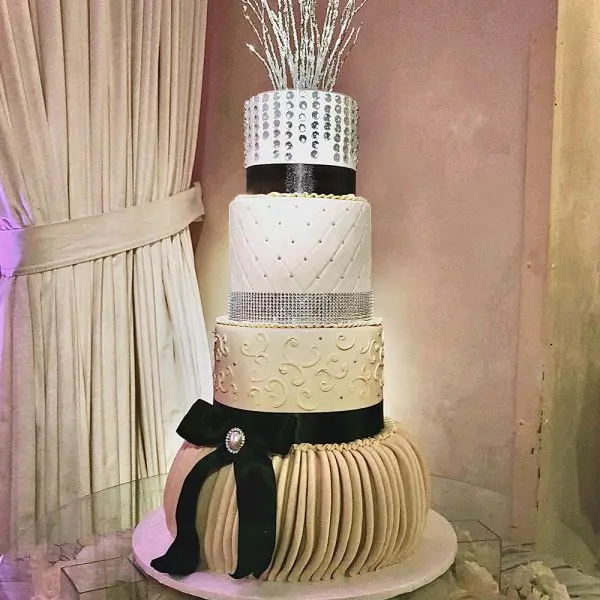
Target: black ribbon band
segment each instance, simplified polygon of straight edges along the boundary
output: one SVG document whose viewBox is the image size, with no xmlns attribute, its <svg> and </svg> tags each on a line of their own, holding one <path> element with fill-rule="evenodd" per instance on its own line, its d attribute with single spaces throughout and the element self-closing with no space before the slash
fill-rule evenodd
<svg viewBox="0 0 600 600">
<path fill-rule="evenodd" d="M 356 170 L 345 167 L 311 164 L 285 164 L 254 165 L 246 169 L 247 193 L 254 194 L 266 194 L 274 192 L 293 194 L 294 193 L 334 195 L 356 194 Z"/>
<path fill-rule="evenodd" d="M 383 428 L 384 423 L 383 402 L 364 408 L 343 411 L 320 413 L 315 412 L 295 413 L 277 413 L 250 411 L 219 404 L 215 401 L 229 422 L 234 423 L 243 430 L 248 429 L 263 431 L 279 428 L 291 418 L 294 423 L 293 444 L 307 443 L 312 444 L 343 443 L 377 435 Z"/>
<path fill-rule="evenodd" d="M 276 521 L 276 482 L 271 459 L 272 454 L 286 455 L 294 443 L 341 443 L 375 435 L 383 429 L 383 402 L 361 409 L 330 413 L 299 414 L 291 413 L 264 413 L 237 409 L 216 403 L 211 405 L 199 399 L 191 408 L 176 431 L 187 441 L 198 446 L 214 446 L 215 450 L 196 463 L 184 481 L 176 509 L 177 536 L 165 554 L 150 563 L 158 571 L 175 575 L 189 575 L 198 568 L 200 542 L 196 529 L 196 511 L 200 491 L 208 476 L 233 462 L 236 483 L 239 520 L 237 569 L 231 576 L 237 579 L 253 574 L 257 579 L 269 567 L 275 547 Z M 243 433 L 243 443 L 236 446 L 225 442 L 228 433 L 236 429 Z"/>
</svg>

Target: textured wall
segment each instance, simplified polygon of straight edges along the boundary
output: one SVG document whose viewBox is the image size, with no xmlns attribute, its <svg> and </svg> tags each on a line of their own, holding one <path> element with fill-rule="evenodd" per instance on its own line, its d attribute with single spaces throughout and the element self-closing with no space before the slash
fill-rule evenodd
<svg viewBox="0 0 600 600">
<path fill-rule="evenodd" d="M 582 0 L 561 0 L 559 4 L 552 190 L 548 329 L 549 351 L 544 398 L 545 425 L 543 429 L 539 540 L 543 546 L 589 568 L 598 566 L 600 555 L 600 219 L 600 88 L 600 3 Z"/>
<path fill-rule="evenodd" d="M 10 423 L 4 418 L 3 411 L 0 410 L 0 449 L 0 488 L 0 554 L 7 551 L 10 538 L 10 521 L 9 517 L 10 495 L 10 464 L 9 462 L 10 454 L 8 445 L 11 438 Z"/>
<path fill-rule="evenodd" d="M 347 63 L 337 89 L 356 97 L 361 107 L 361 154 L 359 166 L 359 192 L 370 199 L 373 209 L 374 284 L 377 312 L 385 319 L 387 412 L 409 424 L 423 441 L 434 471 L 507 494 L 511 491 L 516 384 L 520 322 L 520 298 L 530 42 L 534 32 L 554 30 L 555 9 L 553 0 L 449 0 L 445 2 L 414 0 L 371 0 L 363 12 L 364 27 L 358 47 Z M 242 155 L 242 110 L 244 98 L 269 87 L 268 80 L 258 62 L 245 52 L 243 43 L 251 35 L 235 2 L 212 3 L 209 18 L 209 44 L 198 175 L 204 186 L 206 217 L 196 257 L 207 322 L 225 310 L 227 286 L 227 211 L 230 200 L 245 188 Z"/>
</svg>

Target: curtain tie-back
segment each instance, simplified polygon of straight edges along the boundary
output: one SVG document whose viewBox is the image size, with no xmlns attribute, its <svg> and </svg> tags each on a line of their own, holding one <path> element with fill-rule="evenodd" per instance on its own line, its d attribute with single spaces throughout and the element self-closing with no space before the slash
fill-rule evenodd
<svg viewBox="0 0 600 600">
<path fill-rule="evenodd" d="M 200 184 L 165 199 L 142 204 L 116 211 L 56 223 L 0 231 L 0 275 L 13 276 L 33 274 L 65 267 L 118 254 L 156 242 L 179 233 L 204 214 Z"/>
</svg>

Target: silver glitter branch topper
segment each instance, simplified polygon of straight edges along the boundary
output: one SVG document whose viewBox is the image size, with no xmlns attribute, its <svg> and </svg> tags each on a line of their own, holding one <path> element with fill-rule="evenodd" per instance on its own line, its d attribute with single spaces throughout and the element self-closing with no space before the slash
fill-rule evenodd
<svg viewBox="0 0 600 600">
<path fill-rule="evenodd" d="M 252 44 L 246 45 L 266 67 L 274 89 L 305 89 L 331 91 L 335 84 L 340 70 L 358 38 L 362 24 L 353 25 L 354 18 L 368 0 L 329 0 L 322 27 L 319 26 L 316 7 L 318 0 L 241 0 L 245 17 L 251 25 L 260 45 L 259 50 Z"/>
</svg>

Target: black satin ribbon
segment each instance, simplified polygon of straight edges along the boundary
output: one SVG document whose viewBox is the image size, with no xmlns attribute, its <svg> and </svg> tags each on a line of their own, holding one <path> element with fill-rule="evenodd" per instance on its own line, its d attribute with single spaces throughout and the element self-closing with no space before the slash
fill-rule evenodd
<svg viewBox="0 0 600 600">
<path fill-rule="evenodd" d="M 254 574 L 257 579 L 269 566 L 275 547 L 276 515 L 276 483 L 270 454 L 288 454 L 294 439 L 295 421 L 292 414 L 281 419 L 277 428 L 261 430 L 244 418 L 232 419 L 232 413 L 219 404 L 211 405 L 199 399 L 192 407 L 176 430 L 186 441 L 198 446 L 216 446 L 215 450 L 196 463 L 184 481 L 176 509 L 177 536 L 164 556 L 152 560 L 151 566 L 158 571 L 175 575 L 189 575 L 197 569 L 200 557 L 200 541 L 195 527 L 197 503 L 201 488 L 210 474 L 233 462 L 236 483 L 239 520 L 237 570 L 231 575 L 235 580 Z M 225 446 L 225 436 L 234 426 L 243 430 L 246 441 L 237 454 L 231 453 Z"/>
<path fill-rule="evenodd" d="M 199 399 L 191 408 L 177 429 L 179 435 L 196 446 L 215 447 L 214 451 L 198 461 L 185 478 L 176 508 L 177 536 L 165 554 L 151 562 L 151 566 L 158 571 L 174 575 L 189 575 L 198 568 L 200 557 L 200 542 L 196 529 L 197 504 L 202 486 L 210 474 L 233 462 L 236 484 L 236 494 L 239 517 L 237 570 L 231 576 L 238 579 L 252 575 L 258 578 L 269 567 L 275 547 L 276 521 L 276 482 L 271 459 L 272 454 L 287 455 L 293 443 L 341 443 L 375 435 L 383 429 L 383 402 L 361 409 L 329 413 L 269 413 L 241 410 L 216 403 L 211 405 Z M 225 447 L 225 436 L 235 426 L 244 432 L 245 442 L 237 454 L 232 453 Z"/>
<path fill-rule="evenodd" d="M 254 194 L 266 194 L 274 192 L 293 194 L 295 193 L 312 194 L 338 195 L 355 194 L 356 190 L 356 170 L 345 167 L 311 164 L 286 164 L 277 164 L 255 165 L 246 169 L 247 193 Z"/>
</svg>

